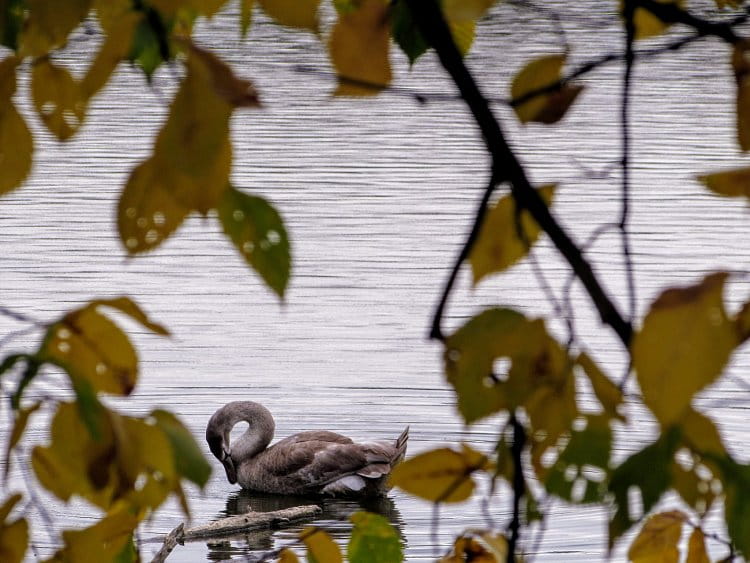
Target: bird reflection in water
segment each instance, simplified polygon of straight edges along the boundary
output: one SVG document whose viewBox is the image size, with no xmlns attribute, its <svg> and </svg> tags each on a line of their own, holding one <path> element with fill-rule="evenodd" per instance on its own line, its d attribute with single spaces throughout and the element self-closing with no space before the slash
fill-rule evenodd
<svg viewBox="0 0 750 563">
<path fill-rule="evenodd" d="M 220 518 L 242 514 L 252 511 L 259 512 L 270 512 L 303 505 L 318 504 L 324 511 L 312 521 L 304 521 L 283 530 L 290 543 L 295 535 L 308 525 L 315 525 L 325 529 L 333 538 L 343 544 L 347 543 L 352 527 L 349 518 L 354 512 L 363 510 L 384 516 L 398 533 L 405 548 L 405 540 L 402 532 L 403 520 L 393 500 L 386 496 L 355 500 L 345 499 L 264 494 L 241 489 L 233 492 L 227 497 L 226 508 L 217 516 Z M 208 559 L 214 561 L 222 561 L 236 557 L 255 553 L 271 551 L 279 547 L 273 539 L 278 530 L 259 530 L 208 542 Z"/>
</svg>

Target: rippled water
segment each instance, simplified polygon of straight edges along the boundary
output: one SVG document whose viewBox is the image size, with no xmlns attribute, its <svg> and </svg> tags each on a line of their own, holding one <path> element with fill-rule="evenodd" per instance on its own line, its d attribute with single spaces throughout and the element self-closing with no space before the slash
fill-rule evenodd
<svg viewBox="0 0 750 563">
<path fill-rule="evenodd" d="M 0 201 L 0 303 L 44 320 L 95 296 L 131 295 L 174 333 L 171 339 L 156 338 L 128 324 L 141 356 L 141 379 L 132 398 L 112 403 L 135 415 L 163 405 L 178 413 L 200 439 L 211 412 L 226 402 L 241 398 L 262 402 L 275 414 L 279 438 L 305 429 L 332 429 L 358 438 L 394 436 L 411 424 L 410 453 L 465 439 L 489 452 L 501 421 L 493 419 L 465 429 L 454 412 L 453 399 L 441 376 L 440 348 L 426 339 L 430 316 L 488 175 L 488 162 L 476 130 L 460 101 L 419 104 L 411 94 L 454 92 L 433 57 L 427 56 L 410 72 L 402 55 L 393 53 L 398 91 L 367 101 L 330 98 L 331 77 L 294 72 L 298 63 L 329 72 L 323 48 L 313 36 L 280 29 L 259 16 L 249 40 L 240 42 L 234 22 L 222 17 L 206 25 L 202 38 L 261 90 L 264 110 L 240 112 L 233 122 L 235 153 L 233 180 L 238 187 L 269 198 L 283 213 L 293 241 L 294 273 L 287 299 L 280 305 L 224 239 L 215 219 L 191 218 L 166 244 L 150 255 L 127 261 L 112 228 L 117 195 L 132 167 L 149 153 L 176 79 L 169 71 L 160 72 L 152 90 L 135 71 L 125 67 L 92 106 L 86 126 L 73 141 L 60 145 L 37 126 L 34 174 L 25 187 Z M 709 196 L 694 180 L 694 174 L 741 164 L 732 129 L 734 95 L 726 47 L 710 40 L 637 66 L 633 114 L 634 159 L 633 232 L 640 312 L 663 286 L 691 281 L 715 267 L 748 271 L 748 217 L 743 203 Z M 600 225 L 619 219 L 619 172 L 593 179 L 589 170 L 606 170 L 619 159 L 620 65 L 608 65 L 586 76 L 581 99 L 561 125 L 519 127 L 502 103 L 494 107 L 535 183 L 559 182 L 554 213 L 579 242 Z M 509 80 L 530 57 L 560 51 L 551 23 L 540 15 L 501 5 L 482 26 L 469 62 L 488 97 L 507 98 Z M 432 506 L 395 491 L 379 508 L 400 529 L 409 561 L 433 557 L 435 536 L 443 549 L 462 528 L 508 523 L 507 492 L 490 503 L 491 523 L 477 500 L 441 510 L 440 529 L 432 530 Z M 552 309 L 526 262 L 472 290 L 465 271 L 449 307 L 448 327 L 457 327 L 467 316 L 493 304 L 512 305 L 530 315 L 549 315 Z M 537 562 L 604 558 L 607 520 L 603 508 L 569 509 L 553 504 L 548 526 L 535 552 Z M 613 15 L 595 2 L 545 2 L 576 23 L 566 27 L 574 64 L 622 47 L 622 36 Z M 700 403 L 719 423 L 730 445 L 742 459 L 748 456 L 743 386 L 729 380 L 703 394 Z M 188 491 L 196 523 L 245 509 L 293 500 L 250 497 L 228 485 L 218 463 L 206 491 Z M 298 528 L 212 543 L 192 543 L 174 550 L 169 561 L 216 560 L 275 548 L 291 540 Z M 624 372 L 624 357 L 617 341 L 590 312 L 587 297 L 574 290 L 577 337 L 616 378 Z M 611 294 L 625 307 L 626 292 L 617 236 L 609 233 L 587 252 Z M 328 501 L 319 523 L 344 539 L 355 503 Z M 544 239 L 536 251 L 551 286 L 560 291 L 568 271 Z M 159 512 L 140 533 L 143 541 L 167 532 L 183 519 L 172 504 Z M 652 422 L 635 409 L 622 456 L 648 440 Z M 92 516 L 82 505 L 47 504 L 64 525 L 84 525 Z M 747 278 L 734 280 L 729 298 L 735 305 L 748 296 Z M 743 377 L 749 364 L 746 353 L 735 358 L 730 374 Z M 0 336 L 22 325 L 0 316 Z M 31 442 L 44 440 L 42 420 L 30 428 Z M 43 526 L 37 521 L 42 551 L 50 545 Z M 52 376 L 39 391 L 53 390 L 60 380 Z M 147 559 L 158 547 L 145 541 L 142 551 Z M 2 354 L 34 339 L 17 338 Z M 23 489 L 18 471 L 10 482 Z M 73 51 L 93 48 L 83 40 Z M 550 325 L 563 336 L 562 322 Z"/>
</svg>

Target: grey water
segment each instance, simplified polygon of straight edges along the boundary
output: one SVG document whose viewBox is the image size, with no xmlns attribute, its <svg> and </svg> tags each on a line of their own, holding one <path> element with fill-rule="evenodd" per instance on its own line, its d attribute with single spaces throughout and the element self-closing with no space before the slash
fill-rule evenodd
<svg viewBox="0 0 750 563">
<path fill-rule="evenodd" d="M 232 124 L 234 145 L 233 184 L 248 192 L 268 198 L 282 213 L 292 240 L 293 279 L 283 304 L 269 291 L 224 238 L 215 217 L 191 217 L 165 244 L 150 254 L 128 260 L 115 234 L 115 203 L 131 169 L 149 155 L 179 78 L 164 68 L 150 88 L 138 72 L 124 64 L 105 91 L 93 101 L 84 128 L 64 145 L 43 130 L 27 106 L 22 108 L 35 129 L 35 169 L 25 186 L 0 200 L 0 304 L 45 321 L 92 298 L 127 294 L 173 333 L 168 340 L 124 321 L 140 355 L 140 381 L 131 398 L 109 401 L 123 412 L 139 416 L 163 406 L 178 414 L 211 456 L 201 437 L 210 414 L 229 400 L 246 399 L 262 402 L 276 415 L 277 438 L 308 429 L 330 429 L 358 438 L 397 436 L 406 424 L 411 426 L 410 454 L 463 441 L 490 453 L 503 420 L 495 418 L 467 427 L 461 422 L 442 374 L 440 346 L 426 339 L 431 315 L 487 179 L 490 166 L 479 135 L 462 102 L 443 98 L 456 92 L 432 54 L 410 69 L 402 53 L 392 50 L 396 90 L 365 100 L 330 97 L 335 86 L 323 44 L 315 36 L 279 27 L 258 14 L 249 38 L 240 41 L 235 16 L 224 14 L 202 25 L 198 41 L 213 49 L 259 89 L 264 108 L 237 112 Z M 734 83 L 727 46 L 711 39 L 638 63 L 635 70 L 632 115 L 633 157 L 632 232 L 639 316 L 664 287 L 694 282 L 715 269 L 750 270 L 750 226 L 745 202 L 712 196 L 694 179 L 697 174 L 749 164 L 734 142 Z M 504 103 L 513 75 L 531 58 L 563 50 L 554 22 L 543 14 L 501 3 L 479 27 L 476 43 L 467 61 L 492 105 L 535 184 L 559 183 L 553 213 L 580 244 L 603 225 L 619 221 L 621 64 L 608 64 L 583 77 L 584 93 L 560 125 L 520 125 Z M 510 519 L 509 490 L 503 489 L 484 506 L 485 483 L 468 503 L 441 507 L 436 528 L 432 505 L 397 491 L 371 509 L 386 515 L 399 530 L 408 561 L 433 559 L 465 528 L 504 527 Z M 472 289 L 469 271 L 463 271 L 449 305 L 445 328 L 451 331 L 487 306 L 511 306 L 530 316 L 545 316 L 560 339 L 568 335 L 528 260 Z M 607 507 L 567 507 L 560 501 L 550 503 L 546 527 L 532 526 L 524 541 L 535 561 L 605 560 Z M 560 13 L 570 51 L 569 68 L 624 47 L 614 3 L 545 1 L 545 7 Z M 741 460 L 749 457 L 745 379 L 750 362 L 746 351 L 735 354 L 726 379 L 701 394 L 696 404 L 716 420 L 729 447 Z M 217 461 L 206 489 L 187 489 L 194 522 L 201 523 L 251 508 L 265 511 L 300 500 L 249 495 L 228 484 Z M 618 381 L 627 369 L 623 350 L 611 331 L 601 325 L 582 290 L 574 284 L 572 294 L 576 339 Z M 293 541 L 301 526 L 221 541 L 177 546 L 169 561 L 223 560 L 262 553 Z M 622 311 L 628 307 L 625 273 L 617 231 L 608 231 L 586 250 L 587 256 Z M 618 430 L 618 460 L 653 438 L 654 421 L 632 404 L 629 425 Z M 149 542 L 185 520 L 176 503 L 169 503 L 140 529 L 141 553 L 148 560 L 159 546 Z M 92 523 L 98 514 L 80 501 L 65 505 L 41 496 L 57 530 Z M 558 300 L 570 272 L 544 236 L 533 253 Z M 344 543 L 357 502 L 327 501 L 316 522 Z M 58 60 L 82 71 L 77 55 L 91 52 L 98 39 L 79 37 Z M 734 276 L 726 296 L 735 309 L 750 295 L 747 276 Z M 31 392 L 58 396 L 65 380 L 51 372 Z M 43 520 L 32 514 L 40 555 L 52 548 Z M 42 416 L 29 427 L 26 449 L 47 439 Z M 31 334 L 9 341 L 0 355 L 33 346 L 39 335 Z M 654 47 L 683 36 L 688 30 L 679 28 L 642 46 Z M 0 315 L 0 336 L 25 326 Z M 26 485 L 16 463 L 9 488 L 23 491 Z M 1 413 L 0 437 L 8 439 L 7 413 Z M 618 546 L 614 559 L 623 559 L 630 534 Z M 708 2 L 694 2 L 695 10 L 707 9 Z M 296 65 L 317 69 L 303 74 Z M 29 85 L 21 80 L 22 99 Z"/>
</svg>

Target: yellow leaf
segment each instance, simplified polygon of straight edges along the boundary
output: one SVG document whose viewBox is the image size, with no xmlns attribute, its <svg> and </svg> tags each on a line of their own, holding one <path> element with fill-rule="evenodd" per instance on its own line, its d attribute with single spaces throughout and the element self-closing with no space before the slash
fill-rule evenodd
<svg viewBox="0 0 750 563">
<path fill-rule="evenodd" d="M 229 66 L 210 51 L 200 48 L 188 41 L 182 41 L 189 51 L 190 56 L 196 66 L 200 64 L 207 73 L 206 77 L 217 95 L 233 107 L 260 107 L 259 95 L 250 81 L 237 77 Z"/>
<path fill-rule="evenodd" d="M 9 102 L 0 111 L 0 195 L 7 193 L 19 186 L 26 178 L 31 170 L 33 149 L 33 140 L 28 126 L 13 104 Z"/>
<path fill-rule="evenodd" d="M 388 3 L 384 0 L 363 0 L 356 9 L 341 14 L 332 31 L 329 42 L 329 52 L 334 67 L 339 77 L 339 85 L 334 95 L 348 96 L 373 95 L 391 82 L 391 71 L 389 59 L 390 25 L 388 10 Z"/>
<path fill-rule="evenodd" d="M 722 290 L 728 274 L 721 272 L 707 276 L 701 283 L 690 287 L 668 289 L 653 303 L 640 331 L 635 337 L 632 346 L 633 366 L 637 374 L 645 403 L 664 428 L 679 419 L 690 404 L 693 395 L 714 381 L 719 376 L 731 353 L 739 342 L 734 323 L 727 318 L 722 299 Z"/>
<path fill-rule="evenodd" d="M 750 301 L 743 306 L 734 319 L 740 341 L 745 342 L 750 336 Z"/>
<path fill-rule="evenodd" d="M 731 197 L 745 197 L 750 198 L 750 168 L 742 168 L 733 170 L 699 176 L 698 179 L 716 194 Z"/>
<path fill-rule="evenodd" d="M 170 236 L 182 223 L 190 210 L 180 203 L 169 193 L 152 158 L 135 167 L 120 197 L 117 213 L 117 222 L 120 239 L 128 253 L 132 255 L 154 249 Z"/>
<path fill-rule="evenodd" d="M 506 537 L 502 534 L 494 534 L 490 532 L 479 530 L 471 530 L 464 533 L 455 540 L 452 550 L 447 555 L 440 559 L 438 563 L 461 563 L 467 561 L 479 563 L 504 563 L 507 559 L 508 546 Z"/>
<path fill-rule="evenodd" d="M 91 301 L 89 306 L 94 307 L 104 306 L 116 309 L 126 314 L 138 322 L 146 328 L 157 334 L 164 335 L 169 335 L 169 331 L 163 326 L 150 320 L 146 314 L 134 301 L 127 297 L 119 297 L 111 299 L 102 299 Z"/>
<path fill-rule="evenodd" d="M 64 45 L 70 32 L 81 23 L 88 13 L 91 5 L 91 0 L 67 0 L 63 2 L 56 0 L 26 0 L 29 14 L 21 35 L 19 52 L 24 56 L 39 57 L 54 49 Z"/>
<path fill-rule="evenodd" d="M 682 524 L 688 519 L 682 511 L 675 510 L 654 515 L 647 520 L 641 531 L 632 544 L 628 552 L 628 556 L 633 563 L 677 563 L 679 559 L 679 552 L 677 547 L 682 531 Z"/>
<path fill-rule="evenodd" d="M 24 432 L 28 422 L 29 416 L 39 409 L 42 404 L 39 400 L 28 408 L 22 408 L 17 411 L 6 452 L 4 475 L 4 479 L 7 481 L 10 465 L 10 458 L 12 449 L 17 445 Z"/>
<path fill-rule="evenodd" d="M 119 26 L 123 17 L 127 18 L 127 14 L 131 13 L 133 9 L 133 5 L 132 0 L 93 0 L 93 7 L 96 12 L 99 22 L 102 28 L 108 35 L 114 28 Z"/>
<path fill-rule="evenodd" d="M 496 0 L 443 0 L 441 4 L 443 13 L 446 19 L 451 22 L 463 22 L 467 21 L 474 22 L 483 17 L 489 8 L 494 4 Z"/>
<path fill-rule="evenodd" d="M 566 59 L 565 55 L 554 55 L 538 58 L 530 62 L 515 76 L 511 87 L 512 105 L 521 123 L 534 122 L 549 124 L 557 122 L 562 118 L 581 92 L 583 87 L 566 83 L 551 91 L 534 95 L 527 99 L 533 93 L 551 87 L 561 80 L 561 71 Z"/>
<path fill-rule="evenodd" d="M 121 395 L 131 394 L 137 380 L 138 364 L 136 353 L 127 336 L 118 326 L 97 311 L 94 306 L 87 305 L 66 315 L 49 329 L 39 352 L 40 359 L 63 367 L 69 374 L 72 380 L 82 379 L 88 382 L 94 390 Z"/>
<path fill-rule="evenodd" d="M 31 89 L 35 108 L 48 129 L 60 140 L 66 140 L 74 134 L 82 124 L 85 116 L 86 108 L 86 102 L 79 85 L 67 70 L 61 67 L 54 66 L 50 61 L 45 59 L 34 64 L 32 68 L 32 78 Z"/>
<path fill-rule="evenodd" d="M 292 550 L 288 548 L 284 548 L 279 554 L 278 563 L 298 563 L 299 561 L 298 557 Z"/>
<path fill-rule="evenodd" d="M 16 69 L 22 60 L 15 56 L 8 56 L 0 61 L 0 111 L 8 103 L 10 102 L 16 90 Z"/>
<path fill-rule="evenodd" d="M 518 221 L 515 200 L 512 195 L 505 195 L 487 213 L 478 237 L 472 248 L 469 258 L 472 268 L 474 285 L 489 274 L 502 271 L 514 264 L 526 255 L 529 249 L 537 240 L 541 231 L 539 227 L 527 211 L 522 211 Z M 556 185 L 547 185 L 537 189 L 540 195 L 547 205 L 550 205 L 555 192 Z M 519 227 L 523 234 L 519 237 Z"/>
<path fill-rule="evenodd" d="M 643 39 L 659 35 L 668 29 L 671 24 L 665 23 L 649 11 L 643 8 L 637 8 L 634 13 L 635 35 L 635 39 Z M 684 0 L 655 0 L 663 4 L 675 4 L 681 8 L 684 6 Z M 620 11 L 622 14 L 623 6 L 623 0 L 620 0 Z"/>
<path fill-rule="evenodd" d="M 205 63 L 204 57 L 192 52 L 187 61 L 188 73 L 175 97 L 166 123 L 157 137 L 153 159 L 156 172 L 169 193 L 183 206 L 206 214 L 210 209 L 215 208 L 228 185 L 232 156 L 229 135 L 229 120 L 233 107 L 224 96 L 218 93 L 214 85 L 215 74 Z"/>
<path fill-rule="evenodd" d="M 61 560 L 74 562 L 81 561 L 114 562 L 128 542 L 132 542 L 132 534 L 138 524 L 138 518 L 127 510 L 124 509 L 108 514 L 95 524 L 82 530 L 68 530 L 61 532 L 66 546 L 58 553 Z"/>
<path fill-rule="evenodd" d="M 734 45 L 731 62 L 734 72 L 737 87 L 736 102 L 737 126 L 737 137 L 741 150 L 745 151 L 750 150 L 750 40 L 740 40 Z"/>
<path fill-rule="evenodd" d="M 688 549 L 687 558 L 685 563 L 710 563 L 710 559 L 707 553 L 705 543 L 704 534 L 700 528 L 695 528 L 691 534 L 688 545 Z"/>
<path fill-rule="evenodd" d="M 475 35 L 475 28 L 476 26 L 474 21 L 464 21 L 456 22 L 448 21 L 453 40 L 460 53 L 464 56 L 469 51 L 473 43 Z"/>
<path fill-rule="evenodd" d="M 475 487 L 472 474 L 477 471 L 484 471 L 490 468 L 490 464 L 486 456 L 463 444 L 461 453 L 449 448 L 441 448 L 422 453 L 397 465 L 390 477 L 390 483 L 418 497 L 434 502 L 462 502 L 470 497 Z"/>
<path fill-rule="evenodd" d="M 14 507 L 22 498 L 20 494 L 14 494 L 6 500 L 0 508 L 0 560 L 4 563 L 20 563 L 24 558 L 28 543 L 29 536 L 28 531 L 28 525 L 25 519 L 18 519 L 12 522 L 7 522 L 7 518 Z"/>
<path fill-rule="evenodd" d="M 82 80 L 80 88 L 82 98 L 87 101 L 102 88 L 104 87 L 121 60 L 126 59 L 130 52 L 135 28 L 142 20 L 142 14 L 134 12 L 125 12 L 109 25 L 106 38 Z"/>
<path fill-rule="evenodd" d="M 218 214 L 224 231 L 246 261 L 260 274 L 263 279 L 279 296 L 283 297 L 290 275 L 291 262 L 289 240 L 281 218 L 277 211 L 264 199 L 243 193 L 231 187 L 226 192 L 218 207 Z"/>
<path fill-rule="evenodd" d="M 300 533 L 300 537 L 303 541 L 308 551 L 308 560 L 315 561 L 322 563 L 342 563 L 343 559 L 340 548 L 327 532 L 319 528 L 311 527 L 307 527 Z"/>
<path fill-rule="evenodd" d="M 252 23 L 252 12 L 255 0 L 240 0 L 240 28 L 242 37 L 246 36 L 249 30 Z"/>
<path fill-rule="evenodd" d="M 320 0 L 259 0 L 259 2 L 265 12 L 278 23 L 283 25 L 318 31 L 318 18 L 317 13 Z"/>
<path fill-rule="evenodd" d="M 683 442 L 687 443 L 693 451 L 701 456 L 708 455 L 715 457 L 725 457 L 727 453 L 720 436 L 718 429 L 711 419 L 689 407 L 680 421 L 682 429 Z"/>
<path fill-rule="evenodd" d="M 593 360 L 584 352 L 579 355 L 576 361 L 578 365 L 582 367 L 592 386 L 595 395 L 602 406 L 606 414 L 610 417 L 625 421 L 625 418 L 619 411 L 623 401 L 623 396 L 622 392 L 599 368 Z"/>
<path fill-rule="evenodd" d="M 67 501 L 72 495 L 78 495 L 89 500 L 100 508 L 109 508 L 118 477 L 112 466 L 116 454 L 113 434 L 107 413 L 98 413 L 97 427 L 100 435 L 98 440 L 94 440 L 80 416 L 76 403 L 60 403 L 50 427 L 51 441 L 50 446 L 37 446 L 32 450 L 32 466 L 40 484 L 63 501 Z"/>
</svg>

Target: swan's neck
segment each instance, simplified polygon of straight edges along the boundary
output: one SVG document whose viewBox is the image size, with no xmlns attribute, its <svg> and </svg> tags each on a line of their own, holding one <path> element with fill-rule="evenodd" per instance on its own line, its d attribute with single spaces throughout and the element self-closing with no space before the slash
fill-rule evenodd
<svg viewBox="0 0 750 563">
<path fill-rule="evenodd" d="M 247 401 L 239 403 L 227 433 L 239 422 L 244 421 L 249 424 L 248 429 L 234 442 L 230 446 L 230 455 L 237 466 L 242 462 L 255 456 L 266 448 L 274 436 L 275 424 L 272 416 L 268 409 L 257 403 Z M 226 435 L 225 441 L 229 444 L 229 437 Z"/>
</svg>

